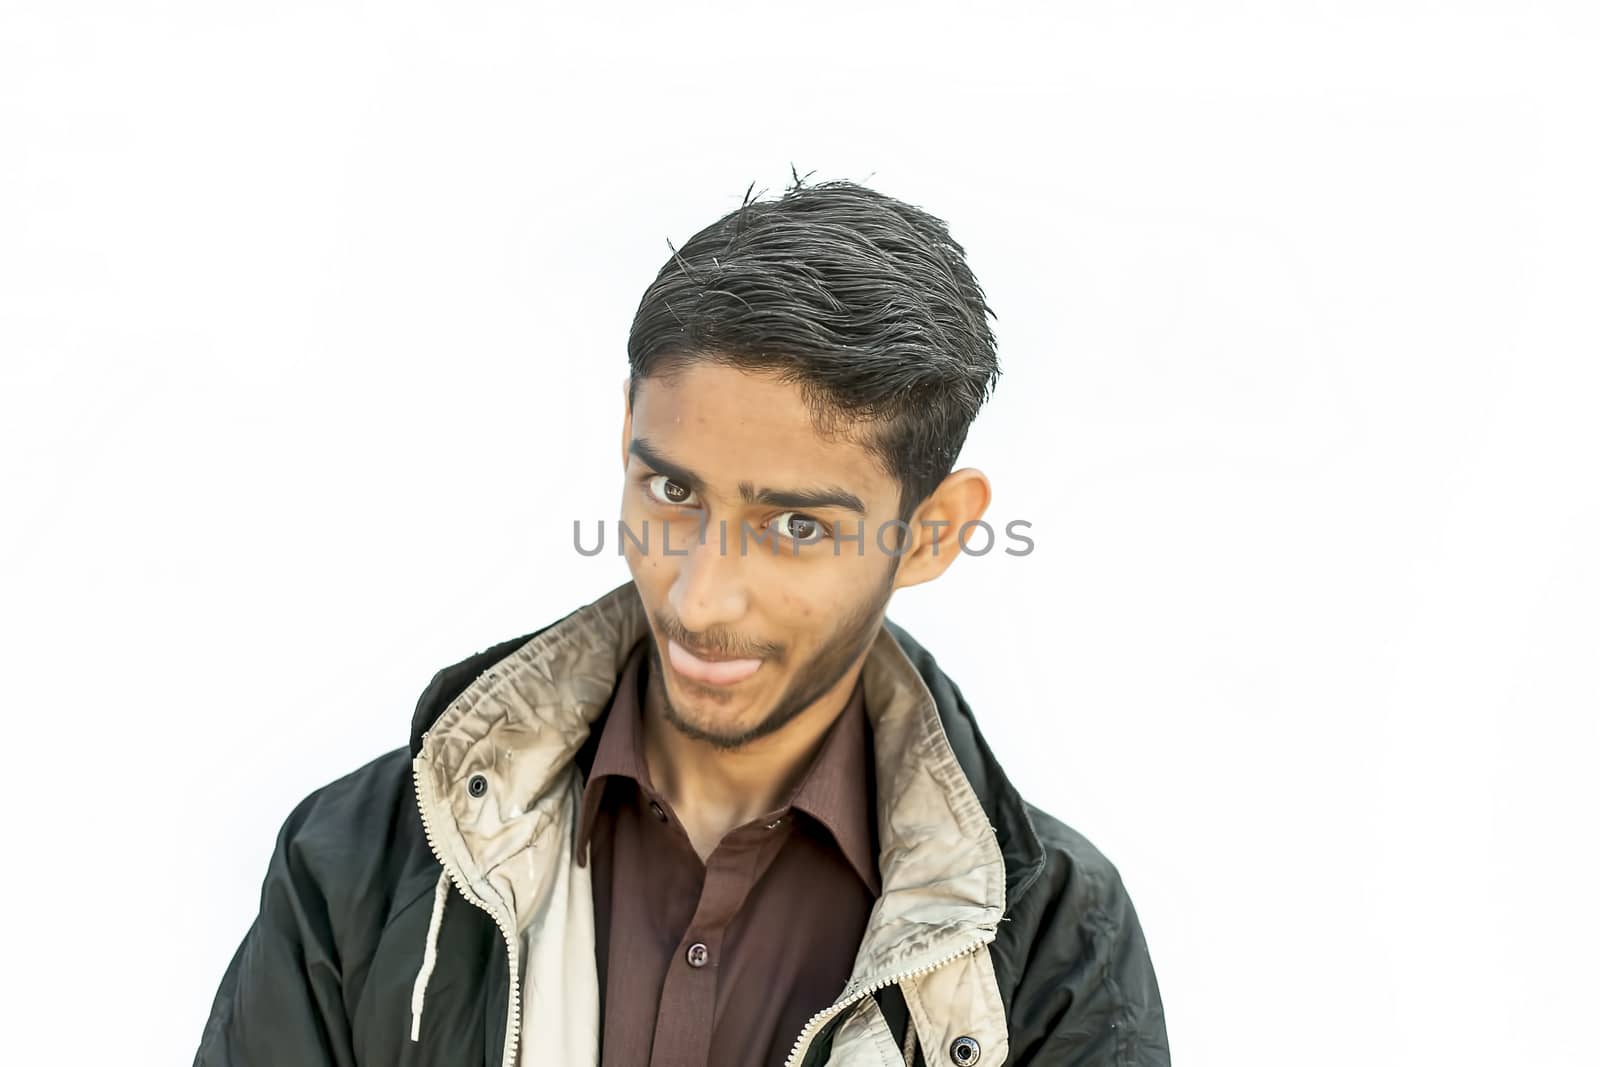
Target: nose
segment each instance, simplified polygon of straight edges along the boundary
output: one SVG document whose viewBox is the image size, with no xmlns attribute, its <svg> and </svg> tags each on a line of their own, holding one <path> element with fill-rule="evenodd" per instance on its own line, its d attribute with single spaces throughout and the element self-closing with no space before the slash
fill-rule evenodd
<svg viewBox="0 0 1600 1067">
<path fill-rule="evenodd" d="M 691 632 L 700 633 L 718 626 L 731 626 L 742 620 L 748 611 L 749 599 L 744 570 L 737 552 L 724 550 L 717 525 L 708 522 L 702 537 L 698 526 L 680 538 L 673 530 L 674 552 L 679 558 L 679 566 L 669 596 L 671 606 L 681 624 Z"/>
</svg>

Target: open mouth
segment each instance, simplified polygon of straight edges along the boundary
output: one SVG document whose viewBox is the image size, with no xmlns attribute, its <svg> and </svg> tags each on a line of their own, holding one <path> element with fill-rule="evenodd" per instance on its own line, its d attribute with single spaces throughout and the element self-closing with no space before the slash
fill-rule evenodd
<svg viewBox="0 0 1600 1067">
<path fill-rule="evenodd" d="M 701 684 L 719 686 L 733 685 L 753 675 L 761 667 L 763 660 L 756 658 L 729 658 L 721 659 L 699 656 L 689 651 L 670 638 L 667 643 L 669 659 L 674 670 L 687 679 Z"/>
</svg>

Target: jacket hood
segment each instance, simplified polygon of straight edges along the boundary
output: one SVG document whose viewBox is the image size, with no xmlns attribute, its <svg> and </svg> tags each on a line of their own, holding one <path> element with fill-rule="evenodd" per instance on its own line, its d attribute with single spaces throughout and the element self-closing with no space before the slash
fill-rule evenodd
<svg viewBox="0 0 1600 1067">
<path fill-rule="evenodd" d="M 930 694 L 949 745 L 993 828 L 1005 864 L 1007 905 L 1019 898 L 1043 870 L 1045 853 L 1025 802 L 1006 775 L 980 731 L 975 716 L 956 683 L 941 669 L 933 656 L 902 627 L 886 617 L 883 626 L 905 654 Z M 543 627 L 496 644 L 438 671 L 419 697 L 410 726 L 410 752 L 414 758 L 421 750 L 424 736 L 448 707 L 480 676 L 537 637 L 602 604 L 625 598 L 638 599 L 631 580 L 616 588 L 594 603 L 574 610 Z"/>
</svg>

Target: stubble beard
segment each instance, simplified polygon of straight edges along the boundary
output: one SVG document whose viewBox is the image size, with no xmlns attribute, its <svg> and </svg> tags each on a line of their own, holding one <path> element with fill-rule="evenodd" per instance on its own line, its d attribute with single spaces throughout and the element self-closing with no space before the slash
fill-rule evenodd
<svg viewBox="0 0 1600 1067">
<path fill-rule="evenodd" d="M 666 685 L 658 642 L 653 639 L 648 642 L 650 682 L 658 696 L 660 711 L 665 722 L 685 737 L 708 744 L 725 751 L 733 751 L 778 731 L 836 686 L 874 639 L 892 592 L 896 567 L 891 564 L 884 581 L 873 594 L 855 606 L 843 624 L 838 627 L 819 651 L 795 673 L 789 688 L 761 721 L 746 729 L 732 734 L 707 729 L 687 720 L 673 704 Z"/>
</svg>

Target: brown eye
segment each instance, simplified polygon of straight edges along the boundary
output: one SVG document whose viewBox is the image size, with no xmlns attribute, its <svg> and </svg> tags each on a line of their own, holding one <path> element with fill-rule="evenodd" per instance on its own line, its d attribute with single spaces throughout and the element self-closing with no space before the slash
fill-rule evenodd
<svg viewBox="0 0 1600 1067">
<path fill-rule="evenodd" d="M 775 523 L 781 536 L 803 543 L 809 543 L 820 540 L 827 535 L 827 531 L 820 521 L 804 514 L 792 512 L 780 513 Z"/>
<path fill-rule="evenodd" d="M 651 477 L 647 483 L 652 496 L 665 503 L 676 504 L 686 504 L 691 503 L 694 495 L 690 489 L 664 475 L 656 475 Z"/>
</svg>

